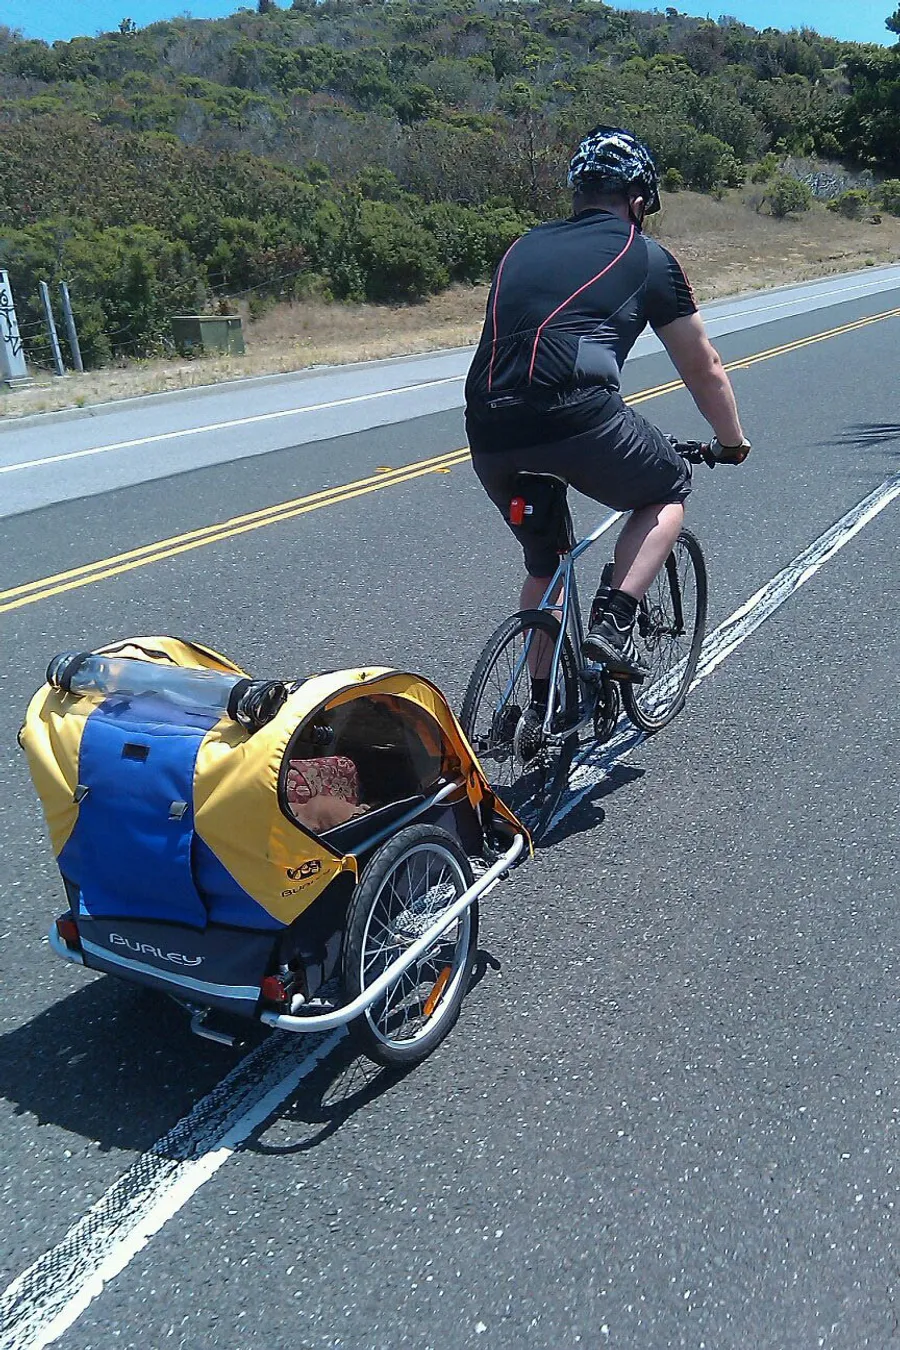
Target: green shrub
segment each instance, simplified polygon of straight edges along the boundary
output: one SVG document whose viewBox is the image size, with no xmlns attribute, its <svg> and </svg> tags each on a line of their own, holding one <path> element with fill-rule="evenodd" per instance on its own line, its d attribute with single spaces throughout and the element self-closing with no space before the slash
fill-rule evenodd
<svg viewBox="0 0 900 1350">
<path fill-rule="evenodd" d="M 356 179 L 356 186 L 363 196 L 369 200 L 395 203 L 402 200 L 404 193 L 394 173 L 384 167 L 372 165 L 366 168 Z"/>
<path fill-rule="evenodd" d="M 430 232 L 395 205 L 348 195 L 338 213 L 337 227 L 331 235 L 327 268 L 336 298 L 358 301 L 386 302 L 416 300 L 445 288 L 450 280 L 447 268 L 442 264 L 436 240 Z"/>
<path fill-rule="evenodd" d="M 774 177 L 778 169 L 778 157 L 770 151 L 752 168 L 750 176 L 752 183 L 757 184 L 768 182 Z"/>
<path fill-rule="evenodd" d="M 662 175 L 661 186 L 667 192 L 676 193 L 684 189 L 685 185 L 684 176 L 678 168 L 671 167 Z"/>
<path fill-rule="evenodd" d="M 415 300 L 444 289 L 449 283 L 448 272 L 441 262 L 434 239 L 423 227 L 415 223 L 392 205 L 380 202 L 364 202 L 360 211 L 356 251 L 364 275 L 366 298 L 371 301 Z"/>
<path fill-rule="evenodd" d="M 881 204 L 884 210 L 893 215 L 900 216 L 900 179 L 890 179 L 882 183 L 879 194 Z"/>
<path fill-rule="evenodd" d="M 768 197 L 771 214 L 780 220 L 791 214 L 808 211 L 812 205 L 813 197 L 811 189 L 799 180 L 787 175 L 780 175 L 775 178 Z"/>
<path fill-rule="evenodd" d="M 731 147 L 714 135 L 702 134 L 693 138 L 686 150 L 683 167 L 687 181 L 696 189 L 707 190 L 719 182 L 728 183 L 737 171 L 737 164 Z"/>
<path fill-rule="evenodd" d="M 169 318 L 174 314 L 196 312 L 206 301 L 200 270 L 184 244 L 171 241 L 148 226 L 100 230 L 78 223 L 58 221 L 6 233 L 0 240 L 0 264 L 9 271 L 23 323 L 42 318 L 38 282 L 46 279 L 55 295 L 60 280 L 68 280 L 80 345 L 86 366 L 103 365 L 117 349 L 131 356 L 148 356 L 162 351 L 170 334 Z"/>
<path fill-rule="evenodd" d="M 841 215 L 848 219 L 858 220 L 863 217 L 870 204 L 869 192 L 864 189 L 850 189 L 843 192 L 836 198 L 828 202 L 828 209 Z"/>
<path fill-rule="evenodd" d="M 451 280 L 474 283 L 489 278 L 505 251 L 534 221 L 508 208 L 492 207 L 476 210 L 451 203 L 440 203 L 425 208 L 418 219 L 434 238 L 442 265 L 446 268 Z"/>
<path fill-rule="evenodd" d="M 254 292 L 249 296 L 248 305 L 248 317 L 251 322 L 255 322 L 262 318 L 268 311 L 274 302 L 271 298 Z"/>
</svg>

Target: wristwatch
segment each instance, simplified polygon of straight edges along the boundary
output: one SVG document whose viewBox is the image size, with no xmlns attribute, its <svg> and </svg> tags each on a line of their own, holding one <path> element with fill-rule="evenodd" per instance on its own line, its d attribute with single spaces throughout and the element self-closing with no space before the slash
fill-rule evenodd
<svg viewBox="0 0 900 1350">
<path fill-rule="evenodd" d="M 717 462 L 736 465 L 743 463 L 749 454 L 752 448 L 750 441 L 745 437 L 738 446 L 727 446 L 721 443 L 718 438 L 714 437 L 709 446 L 710 454 Z"/>
</svg>

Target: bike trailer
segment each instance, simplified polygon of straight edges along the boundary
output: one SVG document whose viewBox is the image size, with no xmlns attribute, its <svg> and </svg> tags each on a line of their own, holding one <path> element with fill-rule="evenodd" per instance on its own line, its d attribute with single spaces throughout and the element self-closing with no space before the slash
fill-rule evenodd
<svg viewBox="0 0 900 1350">
<path fill-rule="evenodd" d="M 454 1022 L 470 978 L 477 935 L 477 900 L 531 846 L 518 820 L 494 796 L 441 691 L 421 676 L 383 668 L 338 671 L 289 682 L 254 681 L 225 658 L 193 643 L 161 637 L 128 639 L 91 653 L 66 654 L 51 661 L 46 682 L 32 700 L 20 735 L 70 906 L 49 933 L 54 952 L 70 961 L 169 993 L 190 1008 L 193 1029 L 214 1039 L 234 1039 L 206 1024 L 209 1011 L 233 1013 L 292 1031 L 311 1031 L 355 1021 L 368 1052 L 385 1063 L 412 1062 L 430 1052 Z"/>
</svg>

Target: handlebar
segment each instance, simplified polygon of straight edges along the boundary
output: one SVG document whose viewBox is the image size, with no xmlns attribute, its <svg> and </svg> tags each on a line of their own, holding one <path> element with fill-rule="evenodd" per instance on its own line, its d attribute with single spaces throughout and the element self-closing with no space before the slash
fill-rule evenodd
<svg viewBox="0 0 900 1350">
<path fill-rule="evenodd" d="M 673 437 L 670 439 L 674 449 L 684 459 L 695 464 L 704 463 L 714 468 L 717 462 L 710 452 L 709 444 L 695 441 L 680 442 Z"/>
<path fill-rule="evenodd" d="M 679 442 L 674 437 L 670 437 L 671 444 L 677 453 L 686 460 L 695 464 L 704 463 L 713 469 L 718 463 L 736 465 L 743 463 L 749 453 L 749 445 L 738 447 L 730 456 L 717 457 L 712 454 L 709 443 L 704 443 L 693 441 Z"/>
</svg>

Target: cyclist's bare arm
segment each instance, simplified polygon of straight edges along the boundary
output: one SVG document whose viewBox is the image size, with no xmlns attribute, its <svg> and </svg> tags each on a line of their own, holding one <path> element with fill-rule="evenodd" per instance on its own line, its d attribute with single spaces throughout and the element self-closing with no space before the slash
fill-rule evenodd
<svg viewBox="0 0 900 1350">
<path fill-rule="evenodd" d="M 672 361 L 699 410 L 709 423 L 721 444 L 725 446 L 739 446 L 744 439 L 733 388 L 719 356 L 709 339 L 701 316 L 696 313 L 678 319 L 656 330 Z"/>
</svg>

